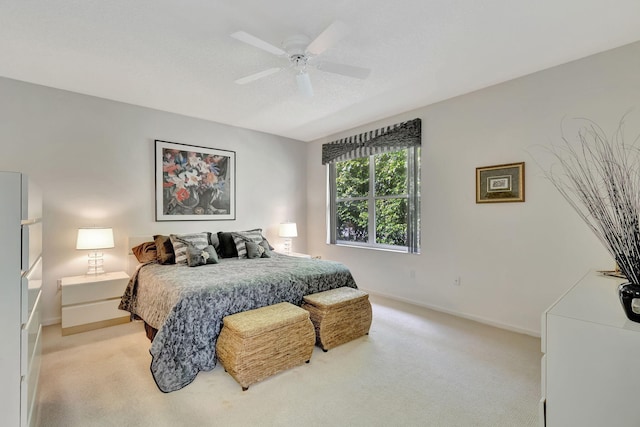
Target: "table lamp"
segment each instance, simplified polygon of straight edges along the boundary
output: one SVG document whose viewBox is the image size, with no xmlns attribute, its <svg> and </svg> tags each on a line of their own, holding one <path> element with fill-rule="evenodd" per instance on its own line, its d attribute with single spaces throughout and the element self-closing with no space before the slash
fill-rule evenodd
<svg viewBox="0 0 640 427">
<path fill-rule="evenodd" d="M 281 223 L 279 227 L 279 236 L 284 238 L 284 253 L 289 256 L 291 252 L 291 243 L 292 237 L 297 237 L 297 228 L 296 223 L 292 222 L 287 222 L 285 223 Z"/>
<path fill-rule="evenodd" d="M 103 253 L 101 249 L 114 248 L 113 232 L 112 228 L 98 227 L 87 227 L 78 229 L 76 248 L 78 250 L 90 250 L 88 257 L 88 275 L 97 275 L 105 273 L 103 266 Z"/>
</svg>

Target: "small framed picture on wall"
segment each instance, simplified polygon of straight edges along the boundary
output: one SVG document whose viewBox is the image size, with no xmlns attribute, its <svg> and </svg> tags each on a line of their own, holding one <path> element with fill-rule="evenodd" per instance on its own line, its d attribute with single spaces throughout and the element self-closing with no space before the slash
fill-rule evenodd
<svg viewBox="0 0 640 427">
<path fill-rule="evenodd" d="M 476 203 L 520 202 L 525 202 L 524 172 L 525 162 L 515 163 L 481 167 L 476 168 Z"/>
</svg>

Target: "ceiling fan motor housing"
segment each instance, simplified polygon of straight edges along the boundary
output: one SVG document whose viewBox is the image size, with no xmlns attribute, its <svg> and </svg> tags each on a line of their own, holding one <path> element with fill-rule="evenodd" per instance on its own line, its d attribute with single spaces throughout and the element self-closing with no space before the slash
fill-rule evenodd
<svg viewBox="0 0 640 427">
<path fill-rule="evenodd" d="M 307 36 L 301 35 L 297 35 L 288 38 L 284 40 L 282 44 L 283 48 L 289 55 L 291 57 L 295 55 L 299 55 L 306 56 L 306 49 L 310 42 L 310 40 Z"/>
</svg>

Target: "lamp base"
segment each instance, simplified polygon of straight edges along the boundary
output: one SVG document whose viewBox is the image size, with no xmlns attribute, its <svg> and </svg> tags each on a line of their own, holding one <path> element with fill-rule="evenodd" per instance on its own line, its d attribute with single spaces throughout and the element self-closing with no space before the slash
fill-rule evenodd
<svg viewBox="0 0 640 427">
<path fill-rule="evenodd" d="M 94 251 L 88 254 L 88 268 L 87 275 L 100 275 L 105 273 L 103 266 L 104 262 L 103 256 L 103 252 Z"/>
<path fill-rule="evenodd" d="M 288 238 L 285 238 L 284 241 L 284 252 L 286 255 L 290 255 L 291 253 L 291 245 L 292 239 Z"/>
</svg>

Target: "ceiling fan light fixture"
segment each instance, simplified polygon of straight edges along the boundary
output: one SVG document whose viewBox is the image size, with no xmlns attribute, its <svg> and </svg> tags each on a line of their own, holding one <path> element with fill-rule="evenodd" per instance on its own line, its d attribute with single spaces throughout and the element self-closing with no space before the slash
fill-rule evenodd
<svg viewBox="0 0 640 427">
<path fill-rule="evenodd" d="M 290 56 L 290 61 L 294 69 L 299 73 L 305 73 L 306 71 L 307 62 L 309 58 L 306 55 L 302 54 L 295 54 Z"/>
<path fill-rule="evenodd" d="M 296 74 L 296 80 L 298 85 L 298 89 L 301 95 L 308 97 L 313 97 L 314 94 L 308 72 L 301 72 Z"/>
</svg>

